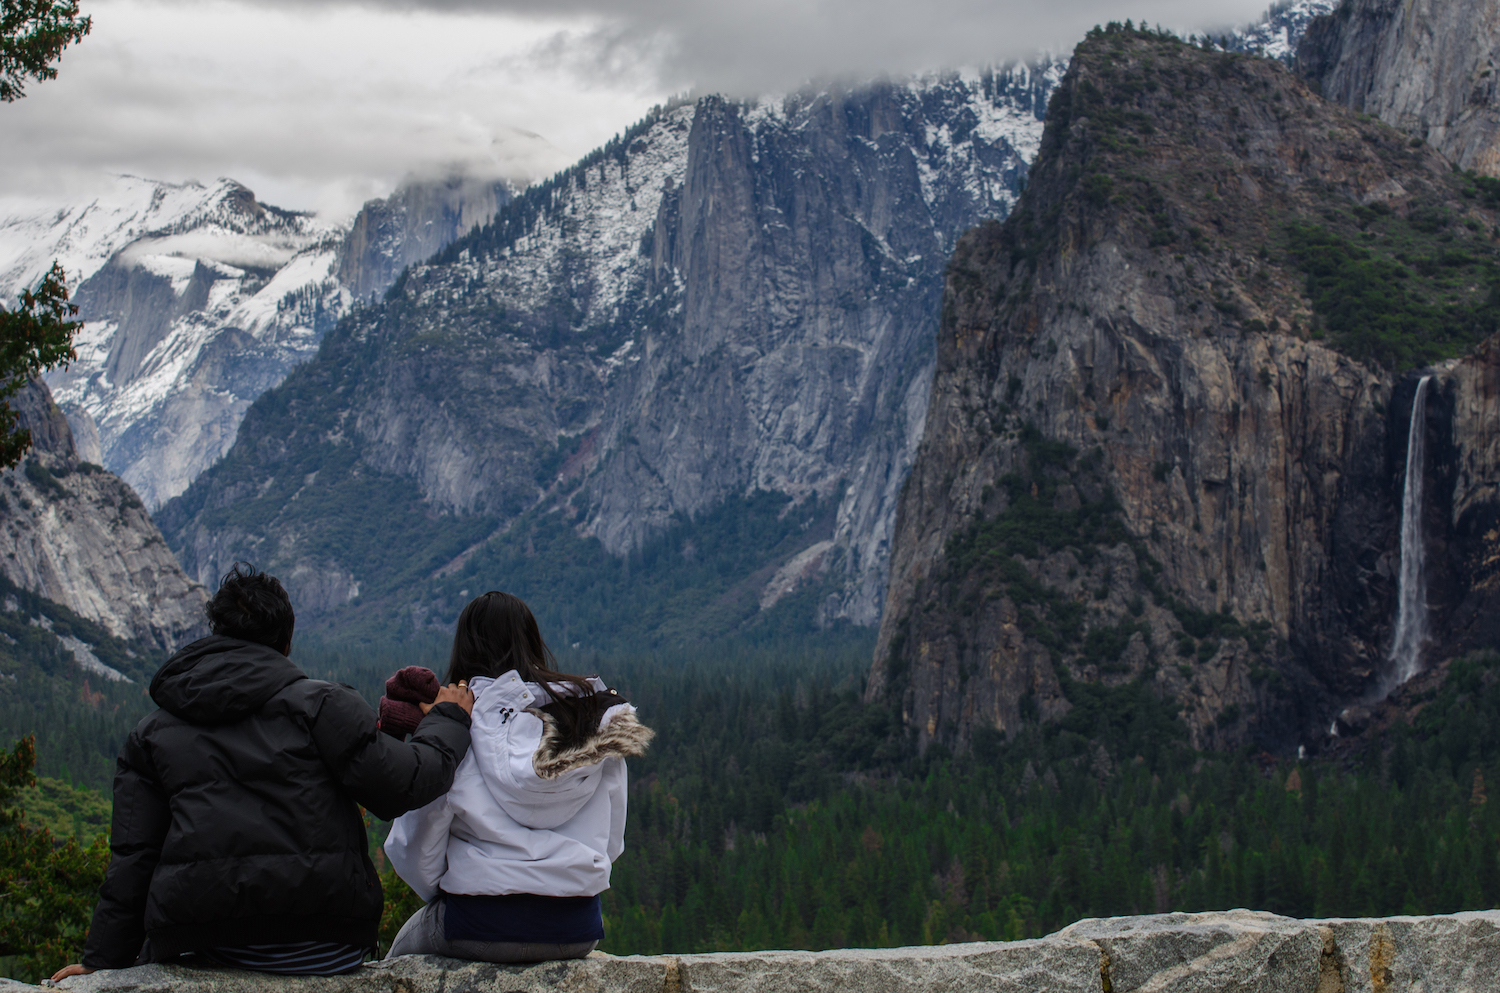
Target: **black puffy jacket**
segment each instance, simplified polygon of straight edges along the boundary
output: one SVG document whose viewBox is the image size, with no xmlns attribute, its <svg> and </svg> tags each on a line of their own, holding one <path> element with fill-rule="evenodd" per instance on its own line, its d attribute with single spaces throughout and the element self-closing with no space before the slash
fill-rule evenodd
<svg viewBox="0 0 1500 993">
<path fill-rule="evenodd" d="M 117 968 L 148 961 L 215 946 L 321 940 L 374 947 L 384 898 L 370 858 L 359 804 L 387 820 L 445 794 L 469 745 L 469 716 L 453 702 L 433 707 L 407 744 L 377 732 L 375 714 L 353 689 L 308 677 L 274 648 L 212 636 L 184 647 L 160 669 L 150 687 L 159 708 L 134 728 L 117 759 L 109 866 L 82 960 L 90 968 Z"/>
</svg>

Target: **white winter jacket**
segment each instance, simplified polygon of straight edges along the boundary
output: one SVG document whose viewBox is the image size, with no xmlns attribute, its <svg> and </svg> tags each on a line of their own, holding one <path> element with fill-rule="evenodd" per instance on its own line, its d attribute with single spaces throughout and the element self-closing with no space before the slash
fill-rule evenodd
<svg viewBox="0 0 1500 993">
<path fill-rule="evenodd" d="M 623 850 L 627 778 L 624 756 L 641 754 L 654 733 L 637 722 L 633 705 L 619 704 L 604 711 L 598 734 L 580 747 L 557 751 L 557 729 L 551 717 L 536 709 L 553 701 L 547 690 L 512 671 L 495 678 L 478 677 L 469 685 L 476 698 L 472 714 L 471 744 L 448 793 L 425 806 L 402 815 L 394 823 L 384 849 L 396 872 L 426 902 L 439 892 L 473 895 L 539 894 L 549 896 L 593 896 L 609 888 L 611 865 Z M 590 683 L 601 692 L 605 685 L 594 677 Z"/>
</svg>

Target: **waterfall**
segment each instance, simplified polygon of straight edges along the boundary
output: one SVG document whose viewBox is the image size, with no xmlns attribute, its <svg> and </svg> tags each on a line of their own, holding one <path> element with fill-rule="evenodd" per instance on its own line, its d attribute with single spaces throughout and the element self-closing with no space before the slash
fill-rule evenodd
<svg viewBox="0 0 1500 993">
<path fill-rule="evenodd" d="M 1415 392 L 1409 428 L 1402 509 L 1400 540 L 1401 552 L 1396 629 L 1389 657 L 1394 675 L 1393 686 L 1404 683 L 1418 672 L 1421 648 L 1426 639 L 1426 592 L 1423 572 L 1424 554 L 1421 530 L 1425 452 L 1425 398 L 1430 376 L 1422 376 Z"/>
</svg>

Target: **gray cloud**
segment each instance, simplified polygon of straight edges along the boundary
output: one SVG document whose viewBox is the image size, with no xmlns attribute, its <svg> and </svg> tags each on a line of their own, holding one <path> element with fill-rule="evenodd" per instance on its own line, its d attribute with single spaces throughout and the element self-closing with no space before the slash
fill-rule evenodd
<svg viewBox="0 0 1500 993">
<path fill-rule="evenodd" d="M 524 179 L 548 174 L 607 139 L 668 95 L 691 88 L 742 95 L 789 90 L 809 79 L 873 76 L 996 62 L 1044 51 L 1067 52 L 1093 23 L 1130 17 L 1187 31 L 1250 22 L 1267 0 L 1062 0 L 1049 4 L 1011 0 L 697 0 L 362 0 L 90 0 L 94 33 L 62 58 L 59 79 L 28 88 L 27 99 L 0 107 L 0 200 L 24 197 L 51 200 L 80 195 L 111 170 L 171 180 L 232 176 L 251 186 L 268 203 L 345 213 L 411 171 L 431 171 L 452 163 Z"/>
<path fill-rule="evenodd" d="M 388 191 L 400 177 L 461 164 L 471 171 L 528 180 L 559 169 L 664 98 L 664 92 L 579 76 L 545 53 L 558 34 L 589 29 L 589 24 L 489 14 L 398 12 L 358 8 L 273 8 L 220 0 L 185 5 L 139 0 L 93 0 L 94 32 L 61 60 L 58 79 L 31 88 L 26 99 L 0 107 L 0 199 L 55 201 L 89 195 L 108 173 L 121 172 L 174 181 L 232 176 L 252 187 L 263 200 L 283 206 L 346 213 L 367 197 Z"/>
<path fill-rule="evenodd" d="M 562 65 L 600 79 L 653 77 L 659 87 L 749 94 L 791 88 L 808 79 L 902 73 L 1000 61 L 1046 52 L 1065 53 L 1096 23 L 1132 18 L 1186 32 L 1220 30 L 1252 21 L 1264 12 L 1268 0 L 1060 0 L 1049 4 L 1030 0 L 791 0 L 714 0 L 361 0 L 364 8 L 453 14 L 498 13 L 534 17 L 578 16 L 596 22 L 589 30 L 568 34 L 564 48 L 531 52 L 538 65 Z M 271 6 L 307 0 L 253 0 Z"/>
</svg>

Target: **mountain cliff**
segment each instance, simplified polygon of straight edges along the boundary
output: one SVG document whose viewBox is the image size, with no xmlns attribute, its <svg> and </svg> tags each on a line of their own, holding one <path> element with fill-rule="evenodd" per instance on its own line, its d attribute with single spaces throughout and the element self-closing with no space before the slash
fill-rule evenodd
<svg viewBox="0 0 1500 993">
<path fill-rule="evenodd" d="M 901 499 L 888 599 L 867 696 L 895 701 L 920 742 L 964 748 L 982 734 L 1014 735 L 1024 720 L 1059 717 L 1084 698 L 1119 690 L 1177 699 L 1196 745 L 1255 740 L 1279 750 L 1317 742 L 1337 709 L 1383 686 L 1397 591 L 1401 493 L 1416 366 L 1442 362 L 1427 403 L 1429 501 L 1424 522 L 1435 636 L 1428 658 L 1493 640 L 1495 528 L 1494 345 L 1470 352 L 1496 325 L 1496 200 L 1486 179 L 1454 173 L 1440 156 L 1389 127 L 1323 101 L 1278 64 L 1113 26 L 1082 43 L 1049 109 L 1047 129 L 1024 196 L 1007 222 L 987 224 L 962 239 L 948 270 L 935 376 L 923 441 Z"/>
<path fill-rule="evenodd" d="M 429 258 L 461 236 L 489 221 L 516 191 L 509 181 L 480 180 L 460 173 L 431 180 L 408 180 L 388 197 L 367 202 L 354 219 L 341 247 L 336 272 L 340 284 L 357 300 L 366 301 L 380 297 L 406 268 Z"/>
<path fill-rule="evenodd" d="M 1327 98 L 1372 115 L 1430 144 L 1459 167 L 1500 176 L 1500 105 L 1496 64 L 1500 54 L 1500 9 L 1485 0 L 1345 0 L 1334 12 L 1310 24 L 1298 48 L 1298 71 Z"/>
<path fill-rule="evenodd" d="M 438 250 L 488 217 L 510 196 L 510 184 L 453 177 L 406 182 L 388 198 L 369 202 L 348 226 L 261 204 L 250 190 L 235 182 L 169 184 L 121 176 L 108 193 L 74 206 L 10 217 L 0 223 L 0 288 L 12 297 L 58 257 L 68 274 L 85 326 L 77 337 L 78 362 L 47 377 L 93 459 L 122 475 L 153 509 L 179 492 L 230 448 L 249 403 L 315 352 L 320 337 L 359 300 L 383 293 L 405 266 Z"/>
<path fill-rule="evenodd" d="M 421 578 L 429 580 L 534 509 L 558 508 L 577 530 L 617 557 L 678 522 L 760 490 L 799 500 L 837 500 L 832 527 L 786 555 L 814 552 L 770 589 L 833 577 L 825 615 L 871 624 L 879 614 L 895 497 L 920 433 L 931 366 L 932 320 L 947 256 L 962 229 L 1007 212 L 1041 133 L 1040 116 L 1055 78 L 1021 67 L 797 94 L 773 101 L 738 103 L 714 97 L 665 108 L 570 170 L 521 194 L 485 227 L 410 271 L 383 304 L 358 312 L 327 337 L 318 358 L 251 410 L 234 451 L 160 515 L 189 573 L 208 576 L 242 552 L 301 580 L 301 597 L 325 610 L 396 582 L 376 556 L 314 538 L 342 526 L 361 481 L 382 478 L 377 526 L 437 557 Z"/>
<path fill-rule="evenodd" d="M 23 428 L 31 430 L 34 448 L 20 466 L 0 474 L 0 574 L 13 586 L 60 605 L 117 638 L 168 650 L 205 633 L 203 588 L 186 577 L 138 497 L 125 482 L 97 465 L 79 460 L 67 421 L 43 382 L 33 381 L 12 402 Z"/>
</svg>

